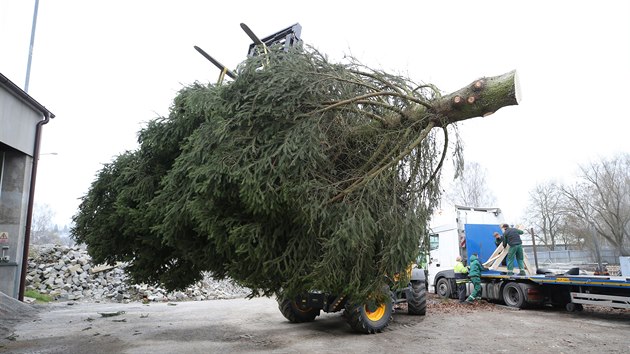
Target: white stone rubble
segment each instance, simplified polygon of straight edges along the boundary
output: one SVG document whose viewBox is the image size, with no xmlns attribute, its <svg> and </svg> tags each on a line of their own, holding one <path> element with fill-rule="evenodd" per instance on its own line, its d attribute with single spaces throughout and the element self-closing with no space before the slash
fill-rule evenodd
<svg viewBox="0 0 630 354">
<path fill-rule="evenodd" d="M 58 300 L 95 301 L 114 301 L 123 302 L 147 300 L 152 301 L 196 301 L 245 297 L 250 293 L 249 289 L 241 287 L 228 280 L 216 280 L 209 276 L 182 291 L 169 292 L 163 288 L 151 286 L 144 284 L 127 284 L 128 277 L 124 272 L 125 264 L 121 263 L 114 266 L 94 265 L 87 251 L 77 246 L 72 247 L 55 245 L 32 246 L 30 252 L 28 273 L 26 277 L 26 290 L 35 290 L 40 293 L 49 295 Z"/>
</svg>

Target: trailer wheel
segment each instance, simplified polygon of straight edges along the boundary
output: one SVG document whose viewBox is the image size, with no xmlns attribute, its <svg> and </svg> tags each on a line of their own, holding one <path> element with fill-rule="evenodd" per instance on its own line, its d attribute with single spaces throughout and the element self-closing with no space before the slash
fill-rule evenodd
<svg viewBox="0 0 630 354">
<path fill-rule="evenodd" d="M 426 315 L 426 289 L 425 282 L 419 281 L 411 281 L 411 291 L 412 297 L 409 299 L 407 299 L 408 309 L 408 313 L 411 315 Z"/>
<path fill-rule="evenodd" d="M 553 303 L 551 304 L 554 309 L 559 310 L 566 309 L 566 303 Z"/>
<path fill-rule="evenodd" d="M 382 304 L 369 303 L 363 304 L 346 304 L 345 313 L 346 320 L 352 329 L 359 332 L 369 334 L 380 332 L 388 326 L 393 317 L 393 301 L 387 301 Z"/>
<path fill-rule="evenodd" d="M 502 293 L 505 304 L 511 307 L 521 308 L 525 308 L 527 304 L 524 293 L 520 286 L 516 283 L 511 282 L 506 284 L 504 288 Z"/>
<path fill-rule="evenodd" d="M 583 310 L 583 306 L 582 304 L 570 302 L 566 304 L 566 310 L 569 312 L 581 311 Z"/>
<path fill-rule="evenodd" d="M 293 323 L 312 322 L 320 313 L 320 309 L 305 306 L 300 304 L 298 301 L 294 300 L 286 299 L 282 300 L 278 299 L 279 308 L 284 317 Z"/>
<path fill-rule="evenodd" d="M 436 286 L 435 292 L 439 295 L 443 297 L 450 298 L 452 293 L 451 288 L 450 281 L 446 278 L 440 278 L 437 283 Z"/>
</svg>

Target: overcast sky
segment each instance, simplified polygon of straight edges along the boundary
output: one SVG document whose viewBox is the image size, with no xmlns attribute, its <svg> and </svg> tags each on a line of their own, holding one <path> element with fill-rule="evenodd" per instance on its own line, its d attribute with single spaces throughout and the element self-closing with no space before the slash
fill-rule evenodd
<svg viewBox="0 0 630 354">
<path fill-rule="evenodd" d="M 321 0 L 317 2 L 281 1 L 215 1 L 40 0 L 29 88 L 29 94 L 57 116 L 44 129 L 35 203 L 51 205 L 59 225 L 69 224 L 82 195 L 86 193 L 98 170 L 120 153 L 137 148 L 136 134 L 146 121 L 165 114 L 178 90 L 195 81 L 215 83 L 220 72 L 193 49 L 196 44 L 232 69 L 245 58 L 250 41 L 238 24 L 247 23 L 260 38 L 297 23 L 302 25 L 302 39 L 337 61 L 350 53 L 369 66 L 405 75 L 417 82 L 430 82 L 448 94 L 483 76 L 493 76 L 517 69 L 523 95 L 522 105 L 504 108 L 489 117 L 470 120 L 461 125 L 466 160 L 477 162 L 488 170 L 488 183 L 509 222 L 519 223 L 528 201 L 528 192 L 537 184 L 553 179 L 568 183 L 576 176 L 578 165 L 630 150 L 628 102 L 630 78 L 630 1 L 426 1 L 346 2 Z M 0 0 L 0 72 L 23 88 L 24 84 L 35 0 Z"/>
</svg>

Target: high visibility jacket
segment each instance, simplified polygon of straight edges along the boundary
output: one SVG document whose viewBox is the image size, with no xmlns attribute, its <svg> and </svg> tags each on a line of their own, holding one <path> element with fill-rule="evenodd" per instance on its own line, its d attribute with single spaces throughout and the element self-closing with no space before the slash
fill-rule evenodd
<svg viewBox="0 0 630 354">
<path fill-rule="evenodd" d="M 454 267 L 454 273 L 456 281 L 456 283 L 461 283 L 466 282 L 468 281 L 467 276 L 468 271 L 467 267 L 465 267 L 461 261 L 457 261 Z"/>
</svg>

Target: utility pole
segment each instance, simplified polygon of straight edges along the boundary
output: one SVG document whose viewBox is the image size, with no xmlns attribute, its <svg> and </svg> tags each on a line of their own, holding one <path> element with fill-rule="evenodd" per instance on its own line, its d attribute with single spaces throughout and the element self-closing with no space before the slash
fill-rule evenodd
<svg viewBox="0 0 630 354">
<path fill-rule="evenodd" d="M 32 28 L 30 42 L 29 50 L 27 67 L 25 83 L 24 87 L 24 91 L 28 93 L 28 90 L 30 78 L 30 72 L 32 60 L 32 55 L 33 51 L 35 34 L 37 18 L 39 0 L 35 0 L 35 5 L 32 24 Z"/>
</svg>

